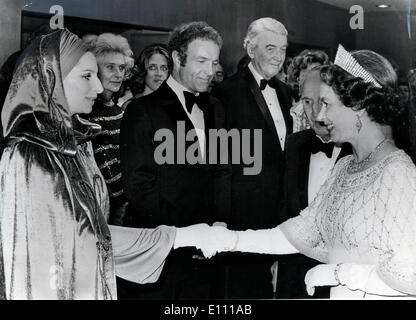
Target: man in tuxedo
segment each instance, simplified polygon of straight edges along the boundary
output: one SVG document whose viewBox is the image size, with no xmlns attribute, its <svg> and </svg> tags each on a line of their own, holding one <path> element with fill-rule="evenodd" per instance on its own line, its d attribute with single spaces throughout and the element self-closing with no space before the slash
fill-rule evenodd
<svg viewBox="0 0 416 320">
<path fill-rule="evenodd" d="M 226 112 L 229 129 L 241 131 L 245 129 L 259 129 L 262 133 L 261 143 L 262 151 L 262 170 L 257 175 L 245 175 L 241 164 L 232 164 L 231 211 L 231 215 L 228 221 L 228 228 L 236 230 L 270 228 L 278 225 L 283 195 L 284 156 L 284 148 L 286 135 L 292 132 L 292 122 L 289 112 L 292 102 L 289 87 L 275 77 L 279 72 L 284 62 L 287 45 L 287 31 L 283 24 L 271 18 L 262 18 L 250 23 L 244 42 L 244 46 L 251 61 L 246 67 L 229 78 L 213 90 L 213 94 L 223 103 Z M 231 253 L 224 257 L 228 265 L 226 298 L 273 298 L 271 266 L 277 257 L 235 253 Z"/>
<path fill-rule="evenodd" d="M 305 77 L 300 84 L 301 102 L 310 125 L 311 129 L 297 132 L 288 136 L 286 143 L 285 206 L 281 217 L 283 221 L 296 216 L 314 200 L 320 188 L 324 184 L 336 162 L 342 157 L 351 153 L 350 145 L 337 146 L 330 142 L 330 135 L 328 129 L 316 119 L 321 109 L 319 94 L 321 81 L 319 67 L 316 67 L 304 73 Z M 284 257 L 280 258 L 280 270 L 277 281 L 278 285 L 277 297 L 282 298 L 311 298 L 307 294 L 304 279 L 307 271 L 318 264 L 318 262 L 299 254 Z M 321 287 L 316 293 L 313 298 L 329 298 L 329 288 Z"/>
<path fill-rule="evenodd" d="M 224 221 L 228 215 L 230 205 L 229 201 L 231 168 L 226 164 L 208 162 L 210 148 L 208 130 L 225 128 L 225 114 L 221 104 L 218 100 L 208 95 L 207 91 L 218 63 L 222 40 L 217 31 L 204 22 L 192 22 L 176 27 L 171 33 L 168 45 L 172 55 L 173 69 L 171 76 L 152 94 L 132 101 L 126 109 L 121 126 L 121 161 L 124 191 L 128 199 L 129 203 L 124 221 L 126 226 L 152 228 L 161 225 L 172 225 L 181 227 L 197 223 L 212 223 L 216 221 Z M 216 272 L 215 258 L 210 260 L 202 258 L 202 253 L 194 249 L 184 248 L 173 252 L 167 260 L 165 268 L 158 283 L 147 285 L 132 289 L 133 285 L 119 279 L 121 298 L 161 299 L 196 299 L 215 298 L 213 286 L 216 282 L 212 278 Z M 189 161 L 188 151 L 197 144 L 195 152 L 198 161 Z M 193 134 L 194 139 L 188 142 L 188 134 Z M 162 138 L 163 133 L 172 133 L 171 141 L 168 134 Z"/>
</svg>

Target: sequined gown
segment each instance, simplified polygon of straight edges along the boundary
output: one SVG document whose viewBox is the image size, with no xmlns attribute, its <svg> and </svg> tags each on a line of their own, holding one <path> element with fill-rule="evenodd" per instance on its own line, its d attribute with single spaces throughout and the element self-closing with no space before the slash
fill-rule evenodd
<svg viewBox="0 0 416 320">
<path fill-rule="evenodd" d="M 392 289 L 411 294 L 416 294 L 416 169 L 411 160 L 401 149 L 391 153 L 372 167 L 357 173 L 350 173 L 348 169 L 353 159 L 352 155 L 343 158 L 336 164 L 330 177 L 321 189 L 318 195 L 310 206 L 301 212 L 299 216 L 288 220 L 279 226 L 291 244 L 303 254 L 324 263 L 336 264 L 341 263 L 355 263 L 359 265 L 375 265 L 375 271 L 380 279 Z M 351 290 L 346 286 L 339 286 L 331 288 L 331 298 L 381 298 L 381 296 L 367 293 L 362 290 Z"/>
</svg>

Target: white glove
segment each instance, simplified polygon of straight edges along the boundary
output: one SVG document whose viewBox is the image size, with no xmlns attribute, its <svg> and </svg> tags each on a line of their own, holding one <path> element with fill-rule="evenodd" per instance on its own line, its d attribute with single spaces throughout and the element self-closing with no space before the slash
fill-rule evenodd
<svg viewBox="0 0 416 320">
<path fill-rule="evenodd" d="M 238 240 L 236 245 L 233 250 L 234 251 L 246 252 L 264 254 L 287 254 L 298 253 L 298 251 L 287 239 L 279 227 L 274 227 L 276 228 L 268 229 L 253 230 L 249 229 L 244 231 L 237 231 L 238 236 Z"/>
<path fill-rule="evenodd" d="M 215 222 L 211 225 L 214 226 L 222 226 L 226 228 L 227 227 L 227 223 L 223 222 L 217 222 L 219 221 Z"/>
<path fill-rule="evenodd" d="M 205 239 L 204 234 L 208 232 L 209 225 L 205 223 L 197 224 L 185 227 L 176 228 L 176 235 L 174 243 L 174 249 L 185 247 L 195 247 L 200 249 L 202 244 L 201 239 Z"/>
<path fill-rule="evenodd" d="M 218 252 L 229 251 L 235 246 L 237 239 L 237 234 L 234 232 L 229 230 L 222 226 L 215 226 L 211 227 L 206 224 L 199 224 L 176 229 L 176 236 L 174 244 L 174 249 L 182 247 L 196 247 L 197 249 L 201 249 L 205 257 L 210 258 Z"/>
<path fill-rule="evenodd" d="M 335 272 L 336 264 L 320 264 L 311 269 L 306 273 L 305 278 L 306 289 L 309 295 L 312 296 L 314 295 L 316 286 L 334 286 L 341 285 L 335 277 Z"/>
<path fill-rule="evenodd" d="M 236 231 L 232 231 L 223 226 L 216 225 L 211 228 L 208 240 L 206 244 L 205 251 L 203 248 L 203 252 L 206 257 L 208 257 L 220 252 L 232 251 L 235 247 L 237 243 L 238 239 L 238 235 Z"/>
</svg>

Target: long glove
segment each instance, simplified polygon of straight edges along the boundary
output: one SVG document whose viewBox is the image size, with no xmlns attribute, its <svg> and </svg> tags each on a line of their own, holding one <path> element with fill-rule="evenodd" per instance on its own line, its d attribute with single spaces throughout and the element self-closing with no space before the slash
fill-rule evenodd
<svg viewBox="0 0 416 320">
<path fill-rule="evenodd" d="M 245 231 L 237 231 L 238 239 L 233 251 L 237 251 L 254 253 L 273 254 L 291 254 L 299 252 L 287 239 L 278 227 L 271 229 L 251 230 L 249 229 Z"/>
<path fill-rule="evenodd" d="M 201 249 L 205 257 L 212 257 L 216 252 L 229 251 L 236 245 L 237 236 L 235 232 L 229 230 L 222 226 L 215 226 L 211 227 L 203 223 L 180 228 L 176 228 L 176 236 L 174 244 L 174 249 L 182 247 L 196 247 L 197 249 Z"/>
</svg>

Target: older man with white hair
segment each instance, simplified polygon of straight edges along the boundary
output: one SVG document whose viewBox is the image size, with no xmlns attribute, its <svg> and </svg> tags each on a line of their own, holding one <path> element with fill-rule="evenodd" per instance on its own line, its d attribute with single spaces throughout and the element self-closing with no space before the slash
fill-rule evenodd
<svg viewBox="0 0 416 320">
<path fill-rule="evenodd" d="M 240 230 L 248 229 L 271 228 L 281 222 L 279 215 L 283 198 L 284 148 L 286 136 L 292 132 L 292 122 L 289 112 L 292 103 L 289 87 L 275 78 L 284 63 L 288 44 L 287 39 L 288 32 L 282 23 L 272 18 L 262 18 L 250 23 L 244 43 L 244 47 L 251 60 L 248 66 L 226 80 L 214 90 L 213 94 L 221 100 L 226 110 L 229 123 L 229 129 L 238 129 L 241 135 L 242 129 L 250 129 L 253 137 L 255 129 L 261 129 L 262 171 L 256 175 L 244 175 L 243 164 L 237 164 L 233 165 L 231 205 L 232 211 L 228 223 L 229 228 Z M 242 255 L 235 253 L 229 257 L 228 279 L 226 298 L 273 298 L 272 276 L 270 268 L 274 261 L 272 257 L 256 256 L 247 259 L 247 254 Z"/>
</svg>

